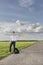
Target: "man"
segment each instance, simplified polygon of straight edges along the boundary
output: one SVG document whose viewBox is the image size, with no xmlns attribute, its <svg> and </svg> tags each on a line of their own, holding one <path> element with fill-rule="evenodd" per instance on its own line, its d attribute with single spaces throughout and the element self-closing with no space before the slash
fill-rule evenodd
<svg viewBox="0 0 43 65">
<path fill-rule="evenodd" d="M 12 44 L 14 47 L 14 51 L 15 53 L 15 49 L 16 39 L 15 32 L 13 30 L 11 38 L 10 49 L 10 54 L 11 52 Z"/>
</svg>

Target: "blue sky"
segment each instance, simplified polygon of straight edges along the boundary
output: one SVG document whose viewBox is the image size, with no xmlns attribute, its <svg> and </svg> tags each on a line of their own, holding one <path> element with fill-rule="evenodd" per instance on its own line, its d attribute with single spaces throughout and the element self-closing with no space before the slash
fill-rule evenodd
<svg viewBox="0 0 43 65">
<path fill-rule="evenodd" d="M 10 22 L 14 22 L 18 19 L 24 21 L 31 23 L 35 23 L 38 22 L 42 24 L 43 24 L 43 0 L 0 0 L 0 21 L 4 22 L 5 21 Z"/>
<path fill-rule="evenodd" d="M 2 36 L 5 39 L 5 38 L 8 39 L 8 38 L 6 38 L 6 35 L 5 34 L 7 34 L 9 32 L 13 31 L 13 30 L 17 32 L 25 32 L 26 31 L 26 32 L 34 32 L 35 34 L 33 34 L 31 33 L 31 34 L 29 34 L 30 35 L 29 38 L 28 37 L 26 39 L 39 39 L 40 38 L 40 39 L 43 39 L 43 0 L 0 0 L 0 39 L 2 39 Z M 42 32 L 42 33 L 39 33 L 39 32 Z M 32 34 L 32 37 L 31 37 L 31 34 Z M 38 35 L 38 33 L 40 34 Z M 35 34 L 37 34 L 36 36 Z M 38 33 L 35 32 L 38 32 Z M 3 35 L 4 34 L 4 35 Z M 34 35 L 34 36 L 33 36 Z M 5 36 L 5 37 L 4 37 Z"/>
</svg>

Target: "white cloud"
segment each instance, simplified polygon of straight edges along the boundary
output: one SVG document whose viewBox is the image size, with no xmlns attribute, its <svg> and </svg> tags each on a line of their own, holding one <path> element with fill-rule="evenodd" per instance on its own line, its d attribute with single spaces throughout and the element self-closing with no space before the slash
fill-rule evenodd
<svg viewBox="0 0 43 65">
<path fill-rule="evenodd" d="M 27 31 L 32 32 L 32 25 L 30 25 L 32 24 L 28 25 L 26 29 Z"/>
<path fill-rule="evenodd" d="M 21 24 L 20 20 L 17 20 L 16 23 L 17 25 L 21 25 Z"/>
<path fill-rule="evenodd" d="M 16 22 L 17 26 L 18 24 L 16 31 L 19 32 L 42 32 L 41 28 L 42 30 L 42 28 L 40 24 L 39 23 L 33 24 L 25 24 L 25 22 L 23 26 L 22 23 L 22 21 L 18 20 Z"/>
<path fill-rule="evenodd" d="M 26 29 L 28 32 L 42 32 L 40 31 L 42 27 L 40 27 L 42 26 L 38 24 L 40 23 L 35 23 L 37 24 L 29 24 Z"/>
<path fill-rule="evenodd" d="M 3 22 L 0 22 L 0 39 L 4 39 L 5 40 L 5 39 L 11 39 L 9 38 L 9 33 L 11 33 L 12 31 L 15 31 L 15 32 L 20 32 L 20 36 L 22 37 L 22 39 L 31 39 L 32 38 L 33 39 L 33 36 L 34 38 L 36 37 L 37 38 L 38 35 L 40 36 L 41 39 L 43 35 L 43 33 L 42 33 L 42 35 L 41 34 L 40 35 L 39 34 L 37 34 L 35 32 L 43 32 L 43 27 L 39 23 L 36 23 L 36 24 L 30 24 L 28 23 L 27 25 L 26 23 L 23 22 L 23 21 L 17 20 L 15 23 L 12 23 L 10 22 L 8 23 L 8 22 L 5 22 L 3 23 Z M 25 32 L 31 32 L 31 33 L 28 34 L 28 33 Z M 28 35 L 29 35 L 29 38 L 28 38 Z M 22 25 L 22 23 L 24 24 Z M 19 39 L 21 39 L 20 37 Z M 32 32 L 34 32 L 32 33 Z M 6 35 L 8 35 L 6 36 Z M 34 33 L 35 33 L 35 34 Z"/>
<path fill-rule="evenodd" d="M 19 0 L 19 5 L 22 7 L 28 7 L 29 5 L 29 7 L 34 4 L 34 1 L 32 0 Z"/>
<path fill-rule="evenodd" d="M 34 32 L 40 32 L 41 28 L 41 26 L 37 27 L 34 29 Z"/>
<path fill-rule="evenodd" d="M 40 27 L 42 26 L 38 23 L 34 24 L 25 24 L 25 22 L 23 26 L 22 23 L 24 21 L 17 20 L 16 23 L 13 23 L 9 22 L 11 23 L 6 22 L 4 23 L 0 23 L 0 33 L 4 33 L 5 34 L 13 31 L 18 32 L 42 32 L 43 28 L 43 27 Z"/>
</svg>

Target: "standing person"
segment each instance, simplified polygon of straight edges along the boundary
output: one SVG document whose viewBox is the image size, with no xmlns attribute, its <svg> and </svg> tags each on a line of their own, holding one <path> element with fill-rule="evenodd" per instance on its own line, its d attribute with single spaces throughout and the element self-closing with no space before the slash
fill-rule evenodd
<svg viewBox="0 0 43 65">
<path fill-rule="evenodd" d="M 15 32 L 13 30 L 11 38 L 10 49 L 10 54 L 11 52 L 12 44 L 14 46 L 14 50 L 13 48 L 14 52 L 15 52 L 15 51 L 16 39 Z"/>
</svg>

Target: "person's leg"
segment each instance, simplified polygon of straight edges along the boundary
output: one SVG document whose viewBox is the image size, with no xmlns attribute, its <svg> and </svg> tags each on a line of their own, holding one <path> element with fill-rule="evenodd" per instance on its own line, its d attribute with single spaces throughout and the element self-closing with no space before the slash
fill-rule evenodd
<svg viewBox="0 0 43 65">
<path fill-rule="evenodd" d="M 13 42 L 14 48 L 14 53 L 15 51 L 15 46 L 16 42 L 15 41 Z"/>
<path fill-rule="evenodd" d="M 10 51 L 11 53 L 11 49 L 13 42 L 11 42 L 10 47 Z"/>
</svg>

